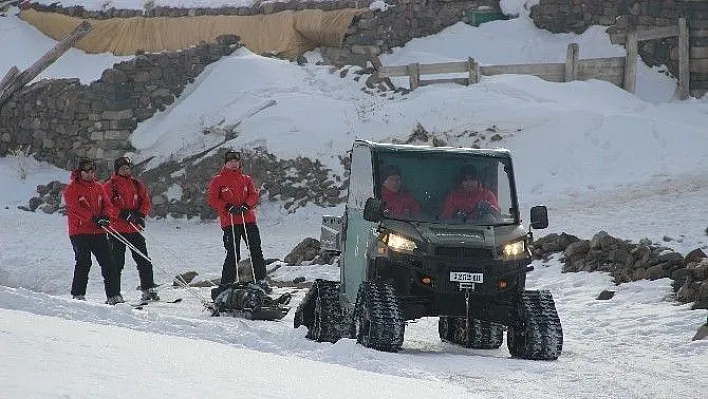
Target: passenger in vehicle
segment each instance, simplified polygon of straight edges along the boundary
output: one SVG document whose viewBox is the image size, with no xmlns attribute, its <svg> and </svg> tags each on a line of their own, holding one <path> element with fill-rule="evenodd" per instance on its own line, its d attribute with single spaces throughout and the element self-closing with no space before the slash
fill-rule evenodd
<svg viewBox="0 0 708 399">
<path fill-rule="evenodd" d="M 381 176 L 382 183 L 381 198 L 384 202 L 384 215 L 395 218 L 412 218 L 420 216 L 420 206 L 416 200 L 403 186 L 401 172 L 398 167 L 394 165 L 390 165 L 383 169 Z"/>
<path fill-rule="evenodd" d="M 461 217 L 466 221 L 475 221 L 489 215 L 494 216 L 499 215 L 500 209 L 497 199 L 492 191 L 482 187 L 477 169 L 472 165 L 464 165 L 460 170 L 455 188 L 445 198 L 441 219 L 449 219 L 457 217 Z"/>
</svg>

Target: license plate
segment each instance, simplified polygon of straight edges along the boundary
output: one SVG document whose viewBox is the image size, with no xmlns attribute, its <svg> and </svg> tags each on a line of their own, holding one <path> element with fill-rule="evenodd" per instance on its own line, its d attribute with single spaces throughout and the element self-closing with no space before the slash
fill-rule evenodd
<svg viewBox="0 0 708 399">
<path fill-rule="evenodd" d="M 450 272 L 450 281 L 460 282 L 477 283 L 483 283 L 483 273 L 459 272 Z"/>
</svg>

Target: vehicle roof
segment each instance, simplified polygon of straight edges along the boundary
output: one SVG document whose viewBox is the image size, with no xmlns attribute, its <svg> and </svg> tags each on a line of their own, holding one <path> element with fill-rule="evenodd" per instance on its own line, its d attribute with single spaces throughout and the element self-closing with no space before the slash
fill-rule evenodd
<svg viewBox="0 0 708 399">
<path fill-rule="evenodd" d="M 436 147 L 421 145 L 399 144 L 377 142 L 366 140 L 355 140 L 354 145 L 362 145 L 371 148 L 372 151 L 409 152 L 424 152 L 433 154 L 440 153 L 473 155 L 511 158 L 510 150 L 501 148 L 497 149 L 479 149 L 460 147 Z"/>
</svg>

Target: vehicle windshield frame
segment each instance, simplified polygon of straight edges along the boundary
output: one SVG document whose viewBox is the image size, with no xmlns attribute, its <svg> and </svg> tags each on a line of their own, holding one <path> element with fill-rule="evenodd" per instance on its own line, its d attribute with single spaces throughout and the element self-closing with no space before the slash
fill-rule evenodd
<svg viewBox="0 0 708 399">
<path fill-rule="evenodd" d="M 424 223 L 487 226 L 502 226 L 520 224 L 520 217 L 512 162 L 508 152 L 480 150 L 476 152 L 452 151 L 430 151 L 380 150 L 375 153 L 372 159 L 374 170 L 374 195 L 383 200 L 384 177 L 391 172 L 390 168 L 394 165 L 402 179 L 403 191 L 411 195 L 420 206 L 420 214 L 414 215 L 393 214 L 390 210 L 383 213 L 382 218 L 415 223 Z M 496 218 L 487 217 L 484 221 L 478 216 L 467 216 L 455 218 L 443 217 L 443 209 L 446 197 L 454 190 L 460 189 L 460 169 L 466 165 L 473 165 L 480 170 L 479 180 L 484 189 L 492 191 L 496 198 L 501 211 L 494 213 Z M 431 184 L 433 192 L 424 191 L 423 185 Z M 417 181 L 410 176 L 419 176 Z"/>
</svg>

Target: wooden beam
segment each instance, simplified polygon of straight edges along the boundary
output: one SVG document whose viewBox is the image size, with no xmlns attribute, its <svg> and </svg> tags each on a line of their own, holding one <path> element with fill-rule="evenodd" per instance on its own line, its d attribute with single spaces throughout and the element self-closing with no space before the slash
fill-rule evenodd
<svg viewBox="0 0 708 399">
<path fill-rule="evenodd" d="M 518 74 L 541 75 L 556 75 L 563 76 L 565 68 L 565 63 L 549 63 L 547 64 L 523 64 L 501 65 L 481 66 L 482 75 L 489 76 L 503 74 Z"/>
<path fill-rule="evenodd" d="M 59 42 L 26 70 L 16 75 L 3 90 L 0 94 L 0 106 L 13 94 L 30 82 L 44 70 L 54 62 L 77 42 L 91 31 L 92 27 L 88 21 L 82 21 L 68 37 Z"/>
<path fill-rule="evenodd" d="M 412 63 L 408 65 L 408 71 L 410 90 L 415 90 L 420 84 L 420 63 Z"/>
<path fill-rule="evenodd" d="M 480 82 L 481 76 L 481 72 L 479 62 L 478 64 L 474 58 L 468 58 L 468 71 L 469 73 L 468 84 L 475 84 Z"/>
<path fill-rule="evenodd" d="M 420 65 L 420 73 L 424 75 L 431 74 L 438 74 L 461 73 L 468 73 L 468 61 L 454 61 L 452 62 L 441 63 L 423 64 Z"/>
<path fill-rule="evenodd" d="M 637 32 L 633 30 L 627 33 L 626 51 L 627 53 L 624 68 L 624 73 L 623 88 L 627 91 L 634 94 L 636 91 L 636 67 L 638 51 L 638 47 Z"/>
<path fill-rule="evenodd" d="M 438 79 L 432 79 L 420 80 L 419 86 L 424 86 L 433 84 L 454 83 L 462 85 L 469 85 L 469 78 L 440 78 Z"/>
<path fill-rule="evenodd" d="M 15 66 L 13 66 L 6 74 L 0 82 L 0 93 L 2 93 L 7 85 L 9 85 L 10 81 L 14 79 L 19 72 L 19 69 Z"/>
<path fill-rule="evenodd" d="M 651 40 L 660 39 L 677 36 L 679 34 L 679 30 L 678 26 L 665 26 L 648 29 L 644 28 L 637 29 L 636 33 L 636 37 L 638 41 Z"/>
<path fill-rule="evenodd" d="M 564 81 L 568 82 L 576 80 L 577 72 L 577 65 L 579 53 L 579 47 L 577 43 L 570 43 L 567 48 L 567 53 L 564 72 Z"/>
<path fill-rule="evenodd" d="M 636 32 L 638 41 L 661 39 L 671 37 L 678 36 L 678 26 L 664 26 L 666 27 L 646 28 L 638 28 Z M 610 33 L 609 35 L 612 44 L 625 44 L 627 41 L 627 33 L 620 32 Z"/>
<path fill-rule="evenodd" d="M 376 70 L 376 74 L 382 67 L 383 66 L 381 62 L 379 56 L 375 55 L 370 58 L 372 65 Z M 395 86 L 389 77 L 381 77 L 379 73 L 378 77 L 382 79 L 385 85 L 387 85 L 390 90 L 395 90 Z"/>
<path fill-rule="evenodd" d="M 408 68 L 407 64 L 402 66 L 382 66 L 379 70 L 379 77 L 383 78 L 386 77 L 395 77 L 408 76 Z"/>
<path fill-rule="evenodd" d="M 686 20 L 685 18 L 681 18 L 678 25 L 679 33 L 679 74 L 678 78 L 679 88 L 679 97 L 682 101 L 689 97 L 690 89 L 690 68 L 689 45 L 689 34 Z"/>
</svg>

